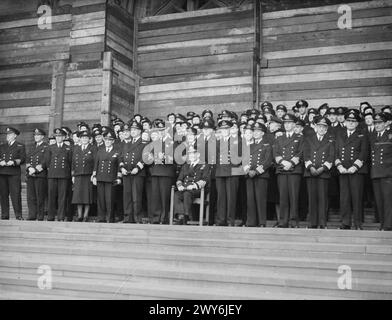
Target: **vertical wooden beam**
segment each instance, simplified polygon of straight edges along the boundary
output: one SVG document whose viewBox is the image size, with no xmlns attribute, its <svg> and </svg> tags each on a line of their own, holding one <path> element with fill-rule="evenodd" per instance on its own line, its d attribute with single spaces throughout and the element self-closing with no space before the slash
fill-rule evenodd
<svg viewBox="0 0 392 320">
<path fill-rule="evenodd" d="M 113 67 L 112 52 L 104 52 L 103 59 L 103 72 L 102 85 L 101 108 L 101 125 L 107 126 L 110 125 L 111 100 L 112 82 L 113 74 L 112 76 L 113 71 Z"/>
<path fill-rule="evenodd" d="M 135 77 L 135 90 L 134 95 L 135 99 L 134 104 L 134 114 L 140 113 L 139 108 L 139 92 L 140 82 L 140 78 L 137 74 Z"/>
<path fill-rule="evenodd" d="M 65 87 L 65 71 L 66 65 L 65 61 L 56 61 L 53 66 L 52 81 L 51 104 L 49 118 L 49 133 L 53 132 L 54 129 L 62 126 L 63 116 L 64 95 Z"/>
<path fill-rule="evenodd" d="M 261 0 L 253 0 L 254 24 L 255 31 L 254 34 L 253 60 L 252 63 L 252 95 L 253 108 L 258 108 L 259 104 L 259 75 L 261 52 L 261 16 L 262 18 L 261 9 Z"/>
</svg>

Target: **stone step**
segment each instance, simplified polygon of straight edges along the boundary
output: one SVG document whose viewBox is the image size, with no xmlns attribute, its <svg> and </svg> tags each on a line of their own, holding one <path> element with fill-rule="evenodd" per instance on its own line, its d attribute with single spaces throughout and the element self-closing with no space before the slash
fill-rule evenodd
<svg viewBox="0 0 392 320">
<path fill-rule="evenodd" d="M 247 237 L 257 237 L 261 234 L 267 234 L 286 237 L 294 235 L 305 236 L 323 236 L 338 237 L 361 238 L 361 237 L 383 239 L 392 239 L 392 232 L 371 230 L 346 230 L 324 229 L 306 229 L 306 232 L 301 228 L 258 228 L 205 226 L 201 227 L 197 226 L 161 225 L 150 224 L 96 223 L 60 222 L 54 222 L 20 221 L 0 220 L 0 231 L 30 231 L 53 232 L 59 233 L 66 232 L 73 233 L 78 231 L 89 234 L 96 233 L 102 234 L 106 233 L 123 234 L 130 235 L 136 232 L 144 231 L 146 235 L 150 235 L 156 232 L 160 232 L 166 234 L 172 234 L 178 232 L 185 234 L 209 235 L 214 236 L 231 237 L 236 239 L 240 235 Z"/>
<path fill-rule="evenodd" d="M 192 287 L 176 284 L 170 281 L 167 285 L 161 283 L 147 282 L 142 281 L 138 282 L 134 281 L 130 278 L 119 280 L 92 279 L 86 278 L 71 278 L 61 277 L 52 283 L 52 289 L 47 291 L 56 294 L 68 295 L 80 297 L 86 296 L 92 299 L 134 299 L 135 297 L 145 299 L 167 299 L 186 300 L 190 299 L 205 300 L 232 300 L 279 299 L 332 299 L 332 297 L 308 293 L 284 292 L 280 288 L 272 286 L 261 287 L 255 286 L 250 290 L 245 290 L 238 288 L 229 292 L 225 289 L 203 288 Z M 2 273 L 0 276 L 0 288 L 12 288 L 19 291 L 28 292 L 33 296 L 37 293 L 43 292 L 37 287 L 37 275 L 20 275 L 13 273 Z M 368 293 L 372 296 L 385 297 L 385 294 L 376 294 Z M 365 292 L 361 296 L 368 296 Z"/>
</svg>

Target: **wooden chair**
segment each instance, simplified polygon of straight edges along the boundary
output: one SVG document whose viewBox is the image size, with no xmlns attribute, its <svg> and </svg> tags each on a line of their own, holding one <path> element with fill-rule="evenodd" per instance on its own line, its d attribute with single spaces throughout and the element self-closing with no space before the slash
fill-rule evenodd
<svg viewBox="0 0 392 320">
<path fill-rule="evenodd" d="M 205 192 L 205 187 L 201 188 L 201 193 L 199 198 L 195 198 L 193 202 L 193 204 L 198 204 L 200 208 L 199 211 L 199 225 L 203 227 L 204 210 L 204 206 L 206 206 L 206 222 L 208 226 L 209 218 L 209 200 L 210 196 L 209 192 Z M 170 209 L 169 224 L 171 225 L 173 224 L 174 212 L 174 200 L 175 186 L 173 185 L 171 189 L 170 205 Z"/>
</svg>

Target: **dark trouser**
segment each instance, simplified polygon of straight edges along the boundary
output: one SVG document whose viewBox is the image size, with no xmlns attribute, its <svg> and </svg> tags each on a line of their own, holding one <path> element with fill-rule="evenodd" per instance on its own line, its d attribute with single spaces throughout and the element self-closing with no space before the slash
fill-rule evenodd
<svg viewBox="0 0 392 320">
<path fill-rule="evenodd" d="M 340 209 L 343 226 L 351 226 L 351 218 L 353 215 L 354 225 L 356 227 L 360 227 L 362 224 L 363 198 L 362 200 L 363 192 L 364 175 L 356 173 L 352 174 L 342 174 L 339 176 L 340 194 Z"/>
<path fill-rule="evenodd" d="M 247 178 L 246 181 L 247 210 L 247 215 L 246 226 L 258 226 L 266 224 L 267 212 L 267 197 L 268 183 L 268 179 L 260 178 L 254 177 L 256 178 Z"/>
<path fill-rule="evenodd" d="M 217 225 L 227 225 L 227 222 L 234 227 L 235 221 L 235 217 L 237 197 L 238 190 L 239 184 L 239 175 L 234 177 L 216 177 L 217 199 L 217 217 L 216 221 Z"/>
<path fill-rule="evenodd" d="M 72 221 L 74 216 L 75 211 L 75 207 L 72 203 L 73 189 L 72 191 L 73 186 L 72 181 L 71 179 L 68 179 L 67 193 L 66 198 L 66 207 L 65 211 L 67 219 L 67 220 Z"/>
<path fill-rule="evenodd" d="M 10 196 L 16 219 L 17 218 L 22 217 L 21 190 L 21 177 L 18 173 L 18 175 L 0 175 L 0 186 L 1 208 L 1 213 L 2 219 L 9 219 L 9 209 L 10 211 L 9 202 L 9 198 Z"/>
<path fill-rule="evenodd" d="M 112 182 L 102 182 L 98 181 L 97 184 L 97 201 L 98 217 L 98 221 L 114 222 L 113 206 L 114 194 L 114 188 Z"/>
<path fill-rule="evenodd" d="M 199 198 L 201 193 L 200 190 L 186 190 L 181 192 L 179 191 L 176 192 L 175 195 L 176 206 L 177 208 L 182 206 L 183 208 L 183 214 L 191 218 L 192 220 L 192 205 L 195 198 Z"/>
<path fill-rule="evenodd" d="M 239 179 L 239 185 L 237 207 L 236 219 L 240 219 L 242 222 L 242 224 L 246 224 L 247 218 L 247 203 L 246 184 L 247 184 L 246 180 L 247 180 L 245 176 L 240 176 Z"/>
<path fill-rule="evenodd" d="M 173 177 L 156 176 L 152 176 L 151 196 L 152 206 L 152 210 L 151 214 L 149 218 L 150 222 L 154 222 L 167 223 L 168 221 L 168 215 L 170 208 L 170 201 L 171 187 L 173 183 Z"/>
<path fill-rule="evenodd" d="M 386 230 L 392 230 L 392 178 L 380 178 L 376 179 L 373 179 L 373 186 L 374 196 L 379 215 L 380 223 L 380 227 Z"/>
<path fill-rule="evenodd" d="M 118 220 L 121 221 L 124 219 L 124 210 L 125 208 L 123 206 L 123 185 L 117 185 L 113 187 L 113 193 L 114 191 L 113 198 L 113 208 L 114 216 L 117 217 Z"/>
<path fill-rule="evenodd" d="M 44 220 L 45 202 L 46 197 L 47 199 L 48 185 L 47 178 L 29 177 L 27 179 L 27 201 L 29 214 L 28 217 L 29 220 L 34 220 L 38 218 L 38 220 Z"/>
<path fill-rule="evenodd" d="M 326 224 L 328 208 L 328 191 L 329 179 L 325 179 L 313 177 L 306 178 L 308 194 L 309 214 L 308 221 L 310 227 L 325 226 Z"/>
<path fill-rule="evenodd" d="M 279 191 L 280 217 L 279 226 L 288 226 L 290 220 L 290 225 L 298 225 L 298 212 L 299 192 L 301 181 L 301 175 L 297 174 L 278 174 L 277 179 Z"/>
<path fill-rule="evenodd" d="M 299 196 L 299 218 L 301 221 L 305 221 L 307 217 L 308 213 L 308 198 L 307 187 L 305 179 L 301 179 L 300 189 Z"/>
<path fill-rule="evenodd" d="M 145 192 L 147 203 L 146 202 L 146 207 L 147 217 L 153 217 L 154 213 L 153 215 L 152 195 L 152 180 L 151 176 L 147 176 L 145 182 Z"/>
<path fill-rule="evenodd" d="M 123 199 L 124 215 L 128 215 L 128 221 L 133 223 L 136 222 L 142 222 L 142 200 L 144 184 L 144 176 L 138 176 L 130 175 L 128 176 L 123 176 Z"/>
<path fill-rule="evenodd" d="M 65 216 L 67 205 L 67 195 L 69 187 L 69 179 L 63 178 L 49 178 L 48 181 L 48 220 L 53 221 L 57 215 L 57 220 L 63 220 Z"/>
<path fill-rule="evenodd" d="M 216 180 L 215 178 L 211 178 L 210 183 L 210 202 L 209 221 L 209 225 L 213 225 L 215 222 L 215 216 L 217 209 L 217 197 Z"/>
</svg>

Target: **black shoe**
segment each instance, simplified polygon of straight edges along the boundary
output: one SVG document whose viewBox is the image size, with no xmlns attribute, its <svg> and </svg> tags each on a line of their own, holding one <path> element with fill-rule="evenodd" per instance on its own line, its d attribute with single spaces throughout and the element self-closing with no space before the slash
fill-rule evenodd
<svg viewBox="0 0 392 320">
<path fill-rule="evenodd" d="M 83 222 L 88 222 L 88 217 L 84 217 L 83 220 Z"/>
<path fill-rule="evenodd" d="M 317 226 L 313 225 L 311 226 L 307 227 L 310 229 L 317 229 Z"/>
<path fill-rule="evenodd" d="M 320 224 L 319 229 L 325 229 L 325 226 L 321 226 Z"/>
<path fill-rule="evenodd" d="M 56 220 L 54 218 L 50 218 L 50 220 L 49 218 L 46 220 L 51 222 Z"/>
<path fill-rule="evenodd" d="M 106 220 L 102 219 L 95 221 L 98 223 L 106 223 Z"/>
<path fill-rule="evenodd" d="M 9 220 L 9 217 L 3 217 L 0 219 L 5 220 Z"/>
<path fill-rule="evenodd" d="M 277 228 L 288 228 L 288 225 L 282 225 L 278 224 Z"/>
<path fill-rule="evenodd" d="M 184 218 L 184 225 L 188 225 L 189 217 L 190 216 L 185 215 Z"/>
<path fill-rule="evenodd" d="M 78 217 L 76 221 L 78 222 L 82 222 L 83 220 L 82 216 L 81 218 L 80 216 L 79 219 Z"/>
<path fill-rule="evenodd" d="M 38 219 L 34 218 L 28 218 L 25 220 L 30 221 L 34 221 Z"/>
<path fill-rule="evenodd" d="M 134 223 L 129 220 L 124 220 L 123 223 Z"/>
<path fill-rule="evenodd" d="M 339 227 L 339 229 L 344 230 L 350 230 L 351 228 L 352 227 L 345 225 L 343 225 Z"/>
<path fill-rule="evenodd" d="M 17 219 L 15 220 L 24 220 L 24 218 L 20 216 L 15 218 Z"/>
<path fill-rule="evenodd" d="M 358 226 L 354 228 L 356 229 L 354 230 L 363 230 L 362 226 Z"/>
</svg>

